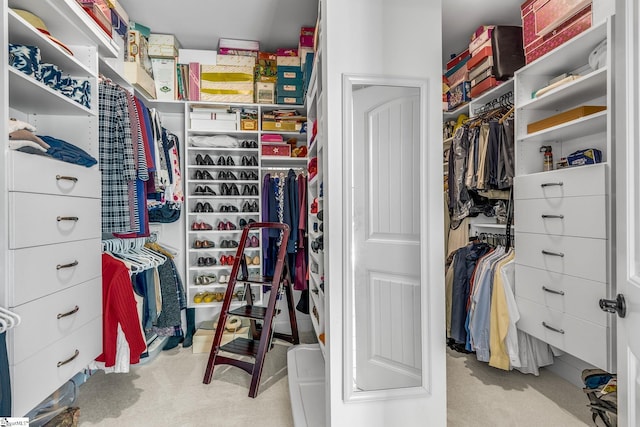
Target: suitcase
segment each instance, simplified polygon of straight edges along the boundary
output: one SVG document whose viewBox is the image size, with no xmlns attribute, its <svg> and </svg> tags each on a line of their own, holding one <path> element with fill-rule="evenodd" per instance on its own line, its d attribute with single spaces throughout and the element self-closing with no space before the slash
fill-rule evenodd
<svg viewBox="0 0 640 427">
<path fill-rule="evenodd" d="M 492 46 L 494 75 L 497 80 L 504 81 L 514 76 L 515 71 L 525 65 L 525 58 L 523 46 L 522 27 L 518 26 L 496 26 L 492 33 Z"/>
</svg>

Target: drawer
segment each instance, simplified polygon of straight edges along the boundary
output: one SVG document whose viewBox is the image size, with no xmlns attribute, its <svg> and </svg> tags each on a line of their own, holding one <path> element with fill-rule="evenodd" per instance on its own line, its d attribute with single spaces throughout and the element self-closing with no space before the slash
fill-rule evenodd
<svg viewBox="0 0 640 427">
<path fill-rule="evenodd" d="M 15 330 L 13 337 L 13 364 L 19 363 L 46 347 L 70 334 L 102 314 L 102 289 L 100 277 L 93 280 L 20 306 L 13 309 L 22 319 L 22 323 Z"/>
<path fill-rule="evenodd" d="M 32 155 L 16 151 L 10 149 L 8 163 L 8 185 L 9 191 L 13 191 L 77 196 L 95 198 L 100 198 L 101 192 L 101 178 L 100 171 L 97 165 L 90 168 L 56 160 L 48 157 Z"/>
<path fill-rule="evenodd" d="M 609 315 L 599 308 L 599 299 L 607 297 L 606 291 L 607 285 L 603 283 L 538 269 L 516 264 L 515 269 L 515 292 L 517 296 L 569 315 L 603 326 L 608 326 Z"/>
<path fill-rule="evenodd" d="M 514 199 L 533 199 L 557 197 L 565 197 L 599 195 L 603 195 L 607 194 L 607 185 L 606 164 L 599 164 L 569 168 L 545 172 L 515 177 L 514 186 Z"/>
<path fill-rule="evenodd" d="M 543 306 L 517 296 L 516 301 L 521 316 L 517 324 L 517 328 L 549 344 L 601 369 L 608 370 L 608 364 L 609 328 L 582 320 L 577 318 Z"/>
<path fill-rule="evenodd" d="M 9 240 L 10 249 L 14 249 L 95 238 L 101 238 L 101 199 L 95 199 L 14 192 L 9 194 L 10 215 Z"/>
<path fill-rule="evenodd" d="M 9 305 L 14 307 L 43 296 L 51 294 L 97 277 L 101 277 L 101 239 L 91 239 L 59 244 L 41 246 L 9 251 L 11 259 L 10 264 L 14 265 L 12 283 L 13 283 Z"/>
<path fill-rule="evenodd" d="M 599 195 L 595 196 L 565 197 L 560 198 L 526 199 L 515 201 L 515 223 L 519 231 L 526 232 L 563 235 L 567 236 L 586 237 L 607 239 L 607 217 L 606 210 L 607 196 Z"/>
<path fill-rule="evenodd" d="M 605 283 L 607 282 L 607 244 L 609 240 L 551 235 L 524 233 L 516 232 L 516 255 L 515 262 L 519 264 Z"/>
<path fill-rule="evenodd" d="M 12 376 L 12 388 L 13 416 L 23 416 L 77 373 L 83 369 L 102 352 L 102 317 L 99 316 L 67 336 L 22 362 L 10 367 Z M 75 356 L 72 360 L 68 360 Z"/>
</svg>

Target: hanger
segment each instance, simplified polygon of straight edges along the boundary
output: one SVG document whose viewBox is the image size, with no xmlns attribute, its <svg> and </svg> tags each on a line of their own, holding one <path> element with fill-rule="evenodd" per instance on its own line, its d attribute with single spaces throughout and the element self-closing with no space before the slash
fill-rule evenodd
<svg viewBox="0 0 640 427">
<path fill-rule="evenodd" d="M 18 326 L 21 322 L 21 318 L 18 314 L 11 311 L 0 306 L 0 321 L 5 324 L 2 327 L 7 328 L 2 331 Z"/>
</svg>

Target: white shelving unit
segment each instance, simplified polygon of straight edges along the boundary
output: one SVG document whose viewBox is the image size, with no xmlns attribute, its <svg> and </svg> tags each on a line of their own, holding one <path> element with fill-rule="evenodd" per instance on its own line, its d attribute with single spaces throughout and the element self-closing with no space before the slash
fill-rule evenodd
<svg viewBox="0 0 640 427">
<path fill-rule="evenodd" d="M 515 77 L 516 119 L 516 174 L 514 185 L 516 240 L 516 298 L 521 316 L 518 328 L 590 364 L 615 373 L 613 320 L 599 309 L 598 300 L 613 295 L 610 240 L 614 225 L 610 218 L 615 218 L 610 198 L 613 193 L 612 171 L 612 81 L 611 68 L 613 21 L 609 20 L 588 30 L 518 71 Z M 556 161 L 580 149 L 596 148 L 602 152 L 602 164 L 578 166 L 544 172 L 540 147 L 550 144 Z M 583 105 L 606 106 L 605 110 L 532 133 L 527 132 L 528 124 Z M 582 70 L 580 78 L 550 91 L 539 97 L 532 97 L 533 93 L 548 84 L 549 80 L 563 73 L 569 73 Z M 608 42 L 606 66 L 594 71 L 586 67 L 590 52 L 605 38 Z"/>
<path fill-rule="evenodd" d="M 0 211 L 0 240 L 6 243 L 0 251 L 0 269 L 3 277 L 0 304 L 21 316 L 23 323 L 7 332 L 12 393 L 12 416 L 18 417 L 26 414 L 99 355 L 102 351 L 101 223 L 100 176 L 99 165 L 87 167 L 11 150 L 5 145 L 0 152 L 2 164 L 6 166 L 0 175 L 3 202 Z M 3 98 L 0 104 L 0 129 L 6 138 L 8 118 L 15 118 L 35 126 L 39 135 L 48 135 L 76 145 L 98 160 L 98 56 L 117 57 L 118 49 L 75 0 L 9 0 L 0 2 L 1 12 L 7 27 L 0 31 L 0 41 L 4 48 L 0 69 Z M 8 43 L 39 47 L 42 63 L 56 64 L 66 76 L 89 81 L 91 96 L 89 107 L 83 105 L 8 65 Z M 44 19 L 51 34 L 70 48 L 73 56 L 32 26 L 12 9 L 25 9 Z"/>
<path fill-rule="evenodd" d="M 184 103 L 186 152 L 185 159 L 185 181 L 186 245 L 187 299 L 191 307 L 221 307 L 223 293 L 227 284 L 220 281 L 221 276 L 229 276 L 233 263 L 221 265 L 221 257 L 235 256 L 237 247 L 232 245 L 237 242 L 242 232 L 240 221 L 260 221 L 262 208 L 261 198 L 263 173 L 272 169 L 305 168 L 307 159 L 284 156 L 263 156 L 261 148 L 261 135 L 266 134 L 282 134 L 284 141 L 293 136 L 303 141 L 306 135 L 295 132 L 262 131 L 261 118 L 263 112 L 279 109 L 294 109 L 301 113 L 305 107 L 267 104 L 237 104 L 202 102 L 188 102 Z M 190 112 L 199 107 L 224 109 L 239 108 L 253 111 L 257 114 L 259 126 L 255 131 L 239 130 L 240 122 L 235 131 L 211 131 L 190 129 Z M 240 145 L 245 141 L 251 141 L 253 148 L 196 146 L 191 143 L 190 136 L 228 135 L 234 137 Z M 245 252 L 262 260 L 261 236 L 255 233 L 260 245 Z M 219 297 L 210 301 L 194 302 L 194 297 L 208 293 Z M 262 262 L 248 265 L 250 274 L 261 275 Z M 253 286 L 256 303 L 263 303 L 263 294 L 260 286 Z M 193 229 L 193 224 L 202 222 L 211 226 L 211 230 Z M 198 283 L 198 277 L 215 276 L 214 280 L 207 284 Z M 213 242 L 214 247 L 196 247 L 197 242 Z M 198 194 L 196 190 L 208 188 L 216 194 Z M 213 164 L 198 164 L 198 159 L 211 158 Z M 208 258 L 216 260 L 214 265 L 202 265 Z M 233 225 L 232 229 L 225 227 L 219 228 L 220 223 Z M 206 207 L 204 211 L 198 212 L 198 206 Z M 235 189 L 229 195 L 227 188 Z M 233 160 L 233 165 L 228 164 L 229 159 Z M 247 165 L 245 159 L 252 159 Z M 169 109 L 174 105 L 170 102 Z"/>
</svg>

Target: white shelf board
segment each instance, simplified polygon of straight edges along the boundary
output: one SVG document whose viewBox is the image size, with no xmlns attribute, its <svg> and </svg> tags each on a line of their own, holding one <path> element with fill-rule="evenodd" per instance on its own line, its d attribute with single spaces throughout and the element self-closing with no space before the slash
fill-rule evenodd
<svg viewBox="0 0 640 427">
<path fill-rule="evenodd" d="M 607 109 L 569 122 L 536 132 L 519 137 L 518 140 L 525 143 L 533 143 L 555 141 L 569 139 L 575 139 L 580 137 L 602 132 L 606 131 Z"/>
<path fill-rule="evenodd" d="M 9 8 L 8 13 L 9 29 L 10 27 L 9 38 L 10 43 L 27 45 L 38 46 L 40 50 L 42 62 L 54 64 L 60 68 L 64 75 L 81 76 L 87 78 L 95 74 L 75 57 L 70 55 L 57 44 L 53 42 L 41 32 L 36 29 L 15 12 Z"/>
<path fill-rule="evenodd" d="M 537 98 L 534 98 L 523 103 L 518 108 L 519 111 L 550 108 L 560 111 L 572 106 L 578 105 L 586 101 L 602 96 L 606 95 L 607 69 L 606 67 L 590 73 L 574 81 L 554 89 Z"/>
<path fill-rule="evenodd" d="M 460 114 L 464 114 L 469 115 L 469 104 L 468 102 L 463 105 L 458 107 L 453 110 L 449 111 L 443 111 L 443 121 L 447 121 L 456 119 Z"/>
<path fill-rule="evenodd" d="M 275 156 L 261 156 L 262 164 L 264 169 L 269 169 L 270 166 L 275 166 L 290 167 L 294 168 L 299 167 L 303 167 L 306 169 L 308 159 L 305 157 L 297 157 Z"/>
<path fill-rule="evenodd" d="M 29 76 L 11 67 L 7 67 L 9 72 L 9 106 L 25 113 L 55 115 L 80 115 L 95 116 L 94 112 L 73 100 L 58 92 Z M 97 94 L 92 94 L 92 103 L 97 101 Z"/>
<path fill-rule="evenodd" d="M 475 109 L 481 108 L 487 103 L 492 101 L 509 92 L 514 90 L 514 80 L 515 79 L 511 78 L 477 97 L 472 99 L 470 105 L 469 116 L 471 117 L 475 115 Z"/>
<path fill-rule="evenodd" d="M 51 35 L 66 45 L 73 51 L 73 45 L 84 46 L 97 45 L 99 55 L 106 57 L 117 57 L 119 49 L 115 43 L 83 9 L 75 0 L 8 0 L 9 7 L 14 8 L 28 10 L 44 20 Z"/>
</svg>

